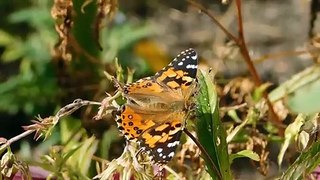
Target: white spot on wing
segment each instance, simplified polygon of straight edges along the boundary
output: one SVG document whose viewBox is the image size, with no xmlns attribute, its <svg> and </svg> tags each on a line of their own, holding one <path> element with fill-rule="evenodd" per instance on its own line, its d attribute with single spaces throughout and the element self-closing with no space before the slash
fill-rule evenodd
<svg viewBox="0 0 320 180">
<path fill-rule="evenodd" d="M 196 69 L 197 67 L 197 65 L 193 65 L 189 64 L 185 67 L 188 69 Z"/>
<path fill-rule="evenodd" d="M 176 142 L 168 143 L 167 147 L 169 148 L 177 146 L 179 143 L 179 141 L 174 141 Z"/>
<path fill-rule="evenodd" d="M 181 62 L 178 63 L 179 66 L 182 66 L 183 64 L 182 60 Z"/>
<path fill-rule="evenodd" d="M 160 153 L 164 150 L 162 148 L 158 148 L 157 151 L 159 153 Z"/>
<path fill-rule="evenodd" d="M 194 60 L 198 59 L 197 58 L 197 55 L 195 55 L 190 57 Z"/>
<path fill-rule="evenodd" d="M 172 158 L 173 157 L 175 153 L 173 152 L 172 152 L 167 156 Z"/>
</svg>

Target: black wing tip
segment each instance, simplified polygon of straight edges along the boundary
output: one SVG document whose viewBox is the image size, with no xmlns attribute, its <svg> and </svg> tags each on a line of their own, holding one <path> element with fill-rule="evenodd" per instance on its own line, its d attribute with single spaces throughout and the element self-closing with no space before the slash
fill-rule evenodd
<svg viewBox="0 0 320 180">
<path fill-rule="evenodd" d="M 192 53 L 197 54 L 197 51 L 193 48 L 189 48 L 187 49 L 186 49 L 180 52 L 179 54 L 181 54 Z"/>
</svg>

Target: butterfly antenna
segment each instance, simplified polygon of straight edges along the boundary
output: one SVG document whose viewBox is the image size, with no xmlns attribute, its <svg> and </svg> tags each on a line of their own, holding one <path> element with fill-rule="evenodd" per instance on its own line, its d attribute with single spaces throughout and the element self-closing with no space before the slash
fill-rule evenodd
<svg viewBox="0 0 320 180">
<path fill-rule="evenodd" d="M 104 71 L 104 73 L 107 78 L 108 79 L 112 81 L 114 85 L 117 89 L 118 90 L 123 91 L 124 87 L 123 86 L 119 80 L 113 76 L 108 73 L 109 72 Z"/>
</svg>

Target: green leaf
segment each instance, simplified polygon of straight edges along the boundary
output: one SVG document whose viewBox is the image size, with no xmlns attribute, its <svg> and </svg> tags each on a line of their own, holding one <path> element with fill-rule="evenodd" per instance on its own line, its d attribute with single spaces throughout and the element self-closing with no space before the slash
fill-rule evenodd
<svg viewBox="0 0 320 180">
<path fill-rule="evenodd" d="M 263 94 L 266 90 L 267 88 L 271 86 L 271 83 L 265 83 L 259 86 L 259 87 L 255 89 L 252 95 L 253 100 L 256 102 L 257 102 L 263 98 Z"/>
<path fill-rule="evenodd" d="M 0 30 L 0 45 L 3 46 L 8 46 L 6 45 L 10 44 L 15 40 L 13 36 L 6 32 L 2 30 Z"/>
<path fill-rule="evenodd" d="M 119 130 L 115 127 L 111 127 L 108 131 L 105 132 L 102 139 L 100 143 L 101 144 L 99 148 L 100 150 L 100 156 L 103 158 L 108 159 L 109 157 L 109 151 L 112 146 L 110 145 L 114 142 L 120 139 L 121 137 L 117 134 L 119 134 Z"/>
<path fill-rule="evenodd" d="M 76 162 L 76 168 L 77 166 L 82 174 L 88 174 L 89 169 L 92 161 L 92 157 L 96 151 L 98 146 L 98 140 L 93 136 L 85 140 L 78 151 L 76 151 L 75 155 L 70 158 L 70 162 Z"/>
<path fill-rule="evenodd" d="M 310 113 L 320 112 L 320 102 L 318 98 L 320 94 L 320 77 L 318 80 L 310 82 L 311 83 L 300 88 L 294 93 L 288 96 L 287 103 L 288 106 L 291 111 L 299 113 L 305 113 L 312 114 Z"/>
<path fill-rule="evenodd" d="M 306 116 L 302 114 L 299 114 L 296 118 L 294 122 L 288 125 L 285 131 L 285 139 L 281 147 L 278 157 L 278 164 L 280 167 L 285 153 L 288 147 L 292 141 L 298 134 L 300 130 L 301 127 L 305 121 Z"/>
<path fill-rule="evenodd" d="M 250 119 L 251 118 L 246 118 L 243 122 L 232 130 L 227 137 L 226 142 L 227 140 L 227 143 L 231 142 L 236 135 L 237 135 L 240 130 L 242 130 L 243 127 L 247 124 Z"/>
<path fill-rule="evenodd" d="M 313 144 L 308 151 L 301 153 L 299 157 L 296 160 L 284 173 L 281 177 L 280 179 L 286 180 L 289 179 L 302 179 L 303 174 L 310 174 L 320 163 L 320 142 L 319 140 Z"/>
<path fill-rule="evenodd" d="M 209 155 L 213 162 L 215 167 L 214 168 L 210 160 L 204 157 L 207 167 L 208 172 L 213 179 L 217 179 L 217 173 L 214 169 L 216 168 L 221 176 L 221 178 L 227 180 L 232 179 L 231 171 L 230 170 L 229 157 L 227 149 L 226 136 L 226 132 L 219 117 L 218 100 L 216 92 L 216 88 L 212 80 L 213 79 L 209 74 L 205 72 L 201 72 L 198 79 L 200 85 L 199 94 L 197 99 L 198 103 L 198 109 L 197 113 L 199 118 L 197 122 L 197 133 L 199 141 Z"/>
<path fill-rule="evenodd" d="M 81 122 L 79 119 L 75 119 L 71 117 L 67 117 L 62 120 L 64 121 L 60 121 L 60 126 L 61 142 L 64 144 L 68 143 L 68 146 L 72 146 L 76 144 L 77 144 L 79 139 L 72 137 L 73 135 L 74 137 L 76 133 L 79 133 L 79 130 L 81 126 Z M 80 138 L 82 136 L 76 136 L 76 137 Z M 72 139 L 70 141 L 70 138 L 74 138 Z"/>
<path fill-rule="evenodd" d="M 243 150 L 239 152 L 238 152 L 235 154 L 231 154 L 230 157 L 230 162 L 231 164 L 233 160 L 237 158 L 247 157 L 255 161 L 259 161 L 260 159 L 259 155 L 251 150 Z"/>
<path fill-rule="evenodd" d="M 318 98 L 320 91 L 320 65 L 315 65 L 295 75 L 289 80 L 284 83 L 269 94 L 269 99 L 273 102 L 281 99 L 285 99 L 286 104 L 289 109 L 294 112 L 299 113 L 303 113 L 310 114 L 320 112 L 320 102 Z"/>
</svg>

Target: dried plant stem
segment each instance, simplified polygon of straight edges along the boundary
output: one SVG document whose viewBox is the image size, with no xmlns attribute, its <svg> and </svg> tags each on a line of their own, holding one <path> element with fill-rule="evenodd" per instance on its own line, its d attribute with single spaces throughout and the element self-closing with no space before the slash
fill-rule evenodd
<svg viewBox="0 0 320 180">
<path fill-rule="evenodd" d="M 222 180 L 222 177 L 220 173 L 215 165 L 213 161 L 206 150 L 205 149 L 197 139 L 193 136 L 191 132 L 189 132 L 185 127 L 183 131 L 187 134 L 185 135 L 188 135 L 198 147 L 201 151 L 203 155 L 203 157 L 204 155 L 206 159 L 208 159 L 213 169 L 218 176 L 218 179 Z"/>
<path fill-rule="evenodd" d="M 273 59 L 273 60 L 285 57 L 294 56 L 302 55 L 307 54 L 311 52 L 315 52 L 316 50 L 300 50 L 296 51 L 283 51 L 276 53 L 271 54 L 267 54 L 253 60 L 254 63 L 257 64 L 255 63 L 260 63 L 266 60 L 271 59 L 269 60 Z"/>
<path fill-rule="evenodd" d="M 193 0 L 187 0 L 188 4 L 189 2 L 190 4 L 198 9 L 209 17 L 230 39 L 234 41 L 237 41 L 237 38 L 230 33 L 214 16 L 214 15 L 201 5 Z"/>
<path fill-rule="evenodd" d="M 244 33 L 243 28 L 242 14 L 241 7 L 241 0 L 236 0 L 236 6 L 238 17 L 238 29 L 239 37 L 237 43 L 240 49 L 240 51 L 244 58 L 245 62 L 246 62 L 252 77 L 253 77 L 256 87 L 262 85 L 262 82 L 252 61 L 247 48 L 245 41 Z M 271 117 L 270 120 L 280 129 L 280 133 L 284 132 L 283 131 L 283 127 L 280 121 L 278 116 L 275 112 L 273 108 L 273 106 L 268 97 L 268 94 L 265 90 L 263 93 L 263 96 L 269 108 Z"/>
<path fill-rule="evenodd" d="M 15 136 L 8 140 L 6 142 L 4 145 L 4 147 L 8 147 L 9 146 L 13 143 L 33 133 L 34 132 L 36 131 L 34 130 L 28 130 L 24 132 L 16 136 Z"/>
<path fill-rule="evenodd" d="M 248 67 L 250 73 L 254 81 L 256 87 L 261 86 L 262 82 L 252 61 L 247 48 L 243 31 L 243 25 L 241 9 L 241 0 L 236 0 L 236 6 L 238 18 L 238 33 L 239 37 L 236 37 L 233 35 L 221 24 L 218 21 L 211 12 L 200 4 L 192 0 L 187 0 L 189 3 L 211 18 L 211 19 L 215 24 L 221 28 L 221 29 L 227 36 L 229 38 L 235 42 L 239 48 L 242 55 Z M 278 117 L 273 108 L 272 104 L 269 99 L 268 96 L 267 92 L 263 92 L 263 96 L 269 108 L 271 116 L 273 117 L 269 119 L 278 127 L 278 128 L 283 129 L 283 128 Z"/>
<path fill-rule="evenodd" d="M 92 105 L 101 105 L 101 103 L 99 102 L 90 101 L 79 99 L 77 99 L 73 102 L 61 108 L 52 119 L 54 119 L 54 123 L 52 123 L 52 127 L 53 126 L 59 121 L 59 119 L 65 116 L 69 115 L 78 109 L 83 106 Z M 2 145 L 1 144 L 1 149 L 9 147 L 11 144 L 39 130 L 39 129 L 36 128 L 39 126 L 33 126 L 36 124 L 34 124 L 25 127 L 26 131 L 8 140 Z M 41 121 L 37 124 L 46 123 L 48 122 Z M 32 127 L 33 128 L 28 128 L 28 127 Z"/>
</svg>

